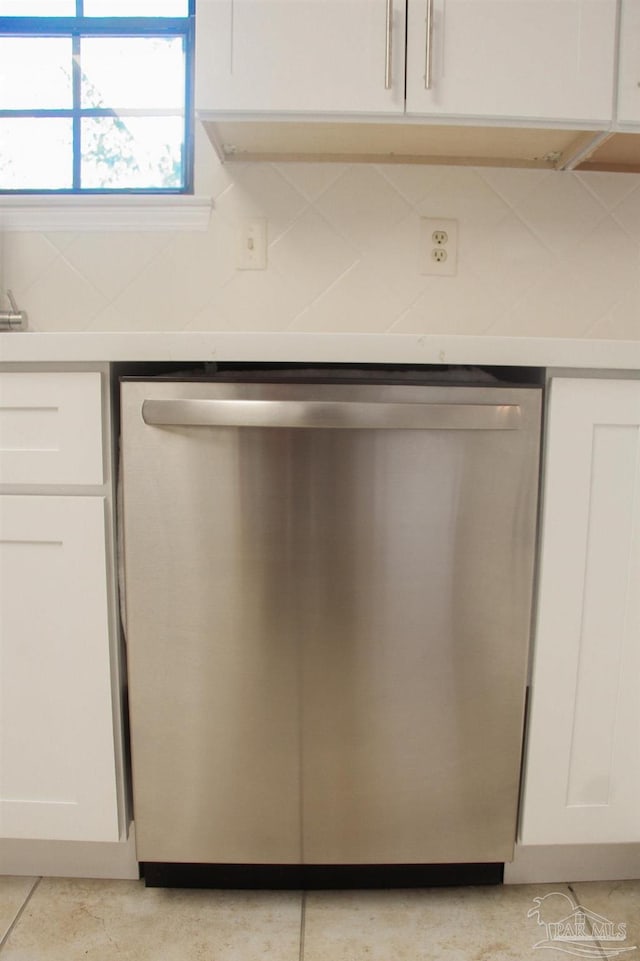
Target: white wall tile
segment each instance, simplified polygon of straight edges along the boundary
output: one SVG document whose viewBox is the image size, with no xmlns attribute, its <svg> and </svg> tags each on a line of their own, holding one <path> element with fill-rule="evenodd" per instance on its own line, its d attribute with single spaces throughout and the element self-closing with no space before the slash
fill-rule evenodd
<svg viewBox="0 0 640 961">
<path fill-rule="evenodd" d="M 454 167 L 450 168 L 432 168 L 440 171 L 441 175 L 432 185 L 417 207 L 419 214 L 426 217 L 440 217 L 457 219 L 461 225 L 478 225 L 485 229 L 493 226 L 505 217 L 509 212 L 509 205 L 483 180 L 478 171 L 465 167 Z"/>
<path fill-rule="evenodd" d="M 447 175 L 448 169 L 439 165 L 401 164 L 387 164 L 383 165 L 377 165 L 377 169 L 401 195 L 413 206 L 417 205 L 428 194 L 437 188 Z"/>
<path fill-rule="evenodd" d="M 330 163 L 279 163 L 276 167 L 280 174 L 291 184 L 310 202 L 317 200 L 347 169 L 346 165 Z"/>
<path fill-rule="evenodd" d="M 214 215 L 223 218 L 229 224 L 238 224 L 244 219 L 259 217 L 269 220 L 271 238 L 277 237 L 306 209 L 307 201 L 279 172 L 272 164 L 246 164 L 227 168 L 232 177 L 231 185 L 216 198 Z"/>
<path fill-rule="evenodd" d="M 210 316 L 215 317 L 219 311 L 231 328 L 240 331 L 265 331 L 286 329 L 303 308 L 303 303 L 297 290 L 291 287 L 286 280 L 274 271 L 246 271 L 238 274 L 214 295 L 207 307 Z"/>
<path fill-rule="evenodd" d="M 402 314 L 392 329 L 392 333 L 417 333 L 468 334 L 479 335 L 485 333 L 494 321 L 499 310 L 499 306 L 491 290 L 478 284 L 471 273 L 463 276 L 459 275 L 450 284 L 451 277 L 430 277 L 427 288 L 414 304 Z"/>
<path fill-rule="evenodd" d="M 359 254 L 355 247 L 334 231 L 327 221 L 311 208 L 269 247 L 269 265 L 281 275 L 287 277 L 292 285 L 299 290 L 305 306 L 314 300 L 358 260 Z"/>
<path fill-rule="evenodd" d="M 208 232 L 159 234 L 85 233 L 81 234 L 6 233 L 1 275 L 36 330 L 177 330 L 186 329 L 285 330 L 493 334 L 640 339 L 640 175 L 581 173 L 434 166 L 311 164 L 220 164 L 204 135 L 198 134 L 197 191 L 214 196 L 215 206 Z M 439 279 L 420 274 L 420 216 L 452 217 L 459 223 L 459 259 L 457 276 Z M 268 221 L 268 265 L 265 271 L 237 271 L 235 264 L 237 232 L 244 218 L 263 217 Z"/>
<path fill-rule="evenodd" d="M 365 261 L 360 261 L 344 274 L 301 315 L 294 320 L 289 329 L 303 331 L 366 333 L 372 332 L 383 333 L 388 327 L 390 316 L 396 316 L 407 304 L 406 297 L 391 289 L 380 272 Z"/>
<path fill-rule="evenodd" d="M 138 233 L 132 232 L 122 233 L 116 237 L 112 234 L 83 232 L 75 235 L 71 241 L 64 246 L 64 258 L 82 274 L 106 297 L 111 301 L 143 270 L 148 262 L 165 246 L 170 243 L 170 235 L 147 232 Z"/>
<path fill-rule="evenodd" d="M 465 232 L 464 223 L 460 231 L 461 269 L 469 269 L 485 284 L 490 285 L 497 302 L 506 308 L 512 304 L 544 274 L 553 267 L 555 260 L 551 252 L 534 235 L 516 215 L 511 213 L 494 227 L 483 230 L 480 224 L 471 225 Z"/>
<path fill-rule="evenodd" d="M 598 339 L 613 339 L 636 340 L 640 338 L 640 274 L 634 289 L 627 290 L 616 304 L 590 327 L 586 333 L 586 337 Z"/>
<path fill-rule="evenodd" d="M 44 272 L 48 266 L 58 258 L 59 252 L 53 243 L 43 234 L 17 232 L 3 235 L 3 273 L 6 285 L 10 288 L 17 297 L 22 295 Z"/>
<path fill-rule="evenodd" d="M 532 170 L 501 168 L 488 168 L 479 168 L 478 173 L 479 177 L 505 201 L 509 206 L 513 207 L 524 200 L 526 196 L 534 190 L 540 188 L 547 179 L 554 176 L 553 171 L 545 170 Z"/>
<path fill-rule="evenodd" d="M 410 206 L 398 192 L 374 167 L 365 164 L 351 166 L 316 202 L 315 206 L 341 236 L 347 239 L 361 250 L 369 249 L 379 235 L 391 228 L 409 213 Z"/>
<path fill-rule="evenodd" d="M 606 215 L 606 208 L 593 195 L 577 177 L 556 171 L 551 177 L 545 179 L 540 186 L 529 193 L 514 208 L 538 237 L 556 255 L 561 257 L 569 253 L 585 235 L 596 228 L 598 224 Z"/>
<path fill-rule="evenodd" d="M 15 296 L 20 307 L 27 312 L 30 328 L 38 330 L 47 330 L 52 329 L 61 331 L 82 330 L 87 329 L 95 315 L 106 305 L 106 300 L 92 284 L 59 255 L 49 265 L 33 284 Z M 48 319 L 46 324 L 39 324 L 42 318 Z"/>
<path fill-rule="evenodd" d="M 632 175 L 618 174 L 606 172 L 577 172 L 576 177 L 608 210 L 612 209 L 638 188 L 638 178 Z"/>
</svg>

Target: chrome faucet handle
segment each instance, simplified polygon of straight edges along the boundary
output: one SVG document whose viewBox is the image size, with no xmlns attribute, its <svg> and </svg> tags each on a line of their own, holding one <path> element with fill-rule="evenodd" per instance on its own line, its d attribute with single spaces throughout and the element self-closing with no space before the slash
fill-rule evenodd
<svg viewBox="0 0 640 961">
<path fill-rule="evenodd" d="M 15 330 L 25 329 L 27 322 L 27 314 L 23 311 L 19 310 L 13 294 L 11 290 L 7 288 L 6 293 L 10 306 L 10 310 L 0 310 L 0 331 Z"/>
</svg>

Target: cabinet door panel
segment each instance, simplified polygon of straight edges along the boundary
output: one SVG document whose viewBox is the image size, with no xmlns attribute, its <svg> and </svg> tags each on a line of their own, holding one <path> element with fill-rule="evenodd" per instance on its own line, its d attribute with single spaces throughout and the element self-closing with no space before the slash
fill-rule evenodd
<svg viewBox="0 0 640 961">
<path fill-rule="evenodd" d="M 623 124 L 629 124 L 640 125 L 640 4 L 635 0 L 623 0 L 621 18 L 620 41 L 619 81 L 618 96 L 618 121 Z"/>
<path fill-rule="evenodd" d="M 196 107 L 200 110 L 295 112 L 401 112 L 404 106 L 404 47 L 405 25 L 404 0 L 394 0 L 392 17 L 391 88 L 386 90 L 387 0 L 198 0 Z"/>
<path fill-rule="evenodd" d="M 637 714 L 640 695 L 640 486 L 640 382 L 573 380 L 554 380 L 550 403 L 538 610 L 521 837 L 524 844 L 636 842 L 640 840 L 640 721 Z"/>
<path fill-rule="evenodd" d="M 118 832 L 110 674 L 105 549 L 105 516 L 103 499 L 86 497 L 6 496 L 0 497 L 0 751 L 0 837 L 100 841 L 118 841 Z"/>
<path fill-rule="evenodd" d="M 433 0 L 432 55 L 433 70 L 431 90 L 425 90 L 426 9 L 428 0 L 408 0 L 407 113 L 527 120 L 609 121 L 612 112 L 616 7 L 614 0 Z"/>
</svg>

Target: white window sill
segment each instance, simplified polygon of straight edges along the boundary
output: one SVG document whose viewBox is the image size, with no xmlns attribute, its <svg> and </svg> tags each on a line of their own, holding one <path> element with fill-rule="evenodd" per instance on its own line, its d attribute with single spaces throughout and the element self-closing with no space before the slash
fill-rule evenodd
<svg viewBox="0 0 640 961">
<path fill-rule="evenodd" d="M 209 197 L 173 196 L 54 196 L 0 196 L 0 231 L 33 231 L 42 232 L 65 231 L 155 231 L 181 230 L 202 231 L 208 228 L 213 202 Z"/>
</svg>

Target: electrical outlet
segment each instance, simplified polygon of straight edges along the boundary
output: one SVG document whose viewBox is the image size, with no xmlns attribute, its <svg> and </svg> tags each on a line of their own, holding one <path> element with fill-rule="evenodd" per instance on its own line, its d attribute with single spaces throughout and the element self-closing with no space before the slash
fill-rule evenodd
<svg viewBox="0 0 640 961">
<path fill-rule="evenodd" d="M 456 274 L 457 268 L 457 242 L 458 228 L 457 221 L 449 219 L 431 218 L 421 218 L 420 241 L 420 273 L 438 276 L 452 276 Z"/>
<path fill-rule="evenodd" d="M 261 270 L 267 267 L 267 223 L 266 219 L 257 218 L 252 220 L 246 220 L 240 225 L 236 263 L 236 268 L 240 270 Z"/>
</svg>

